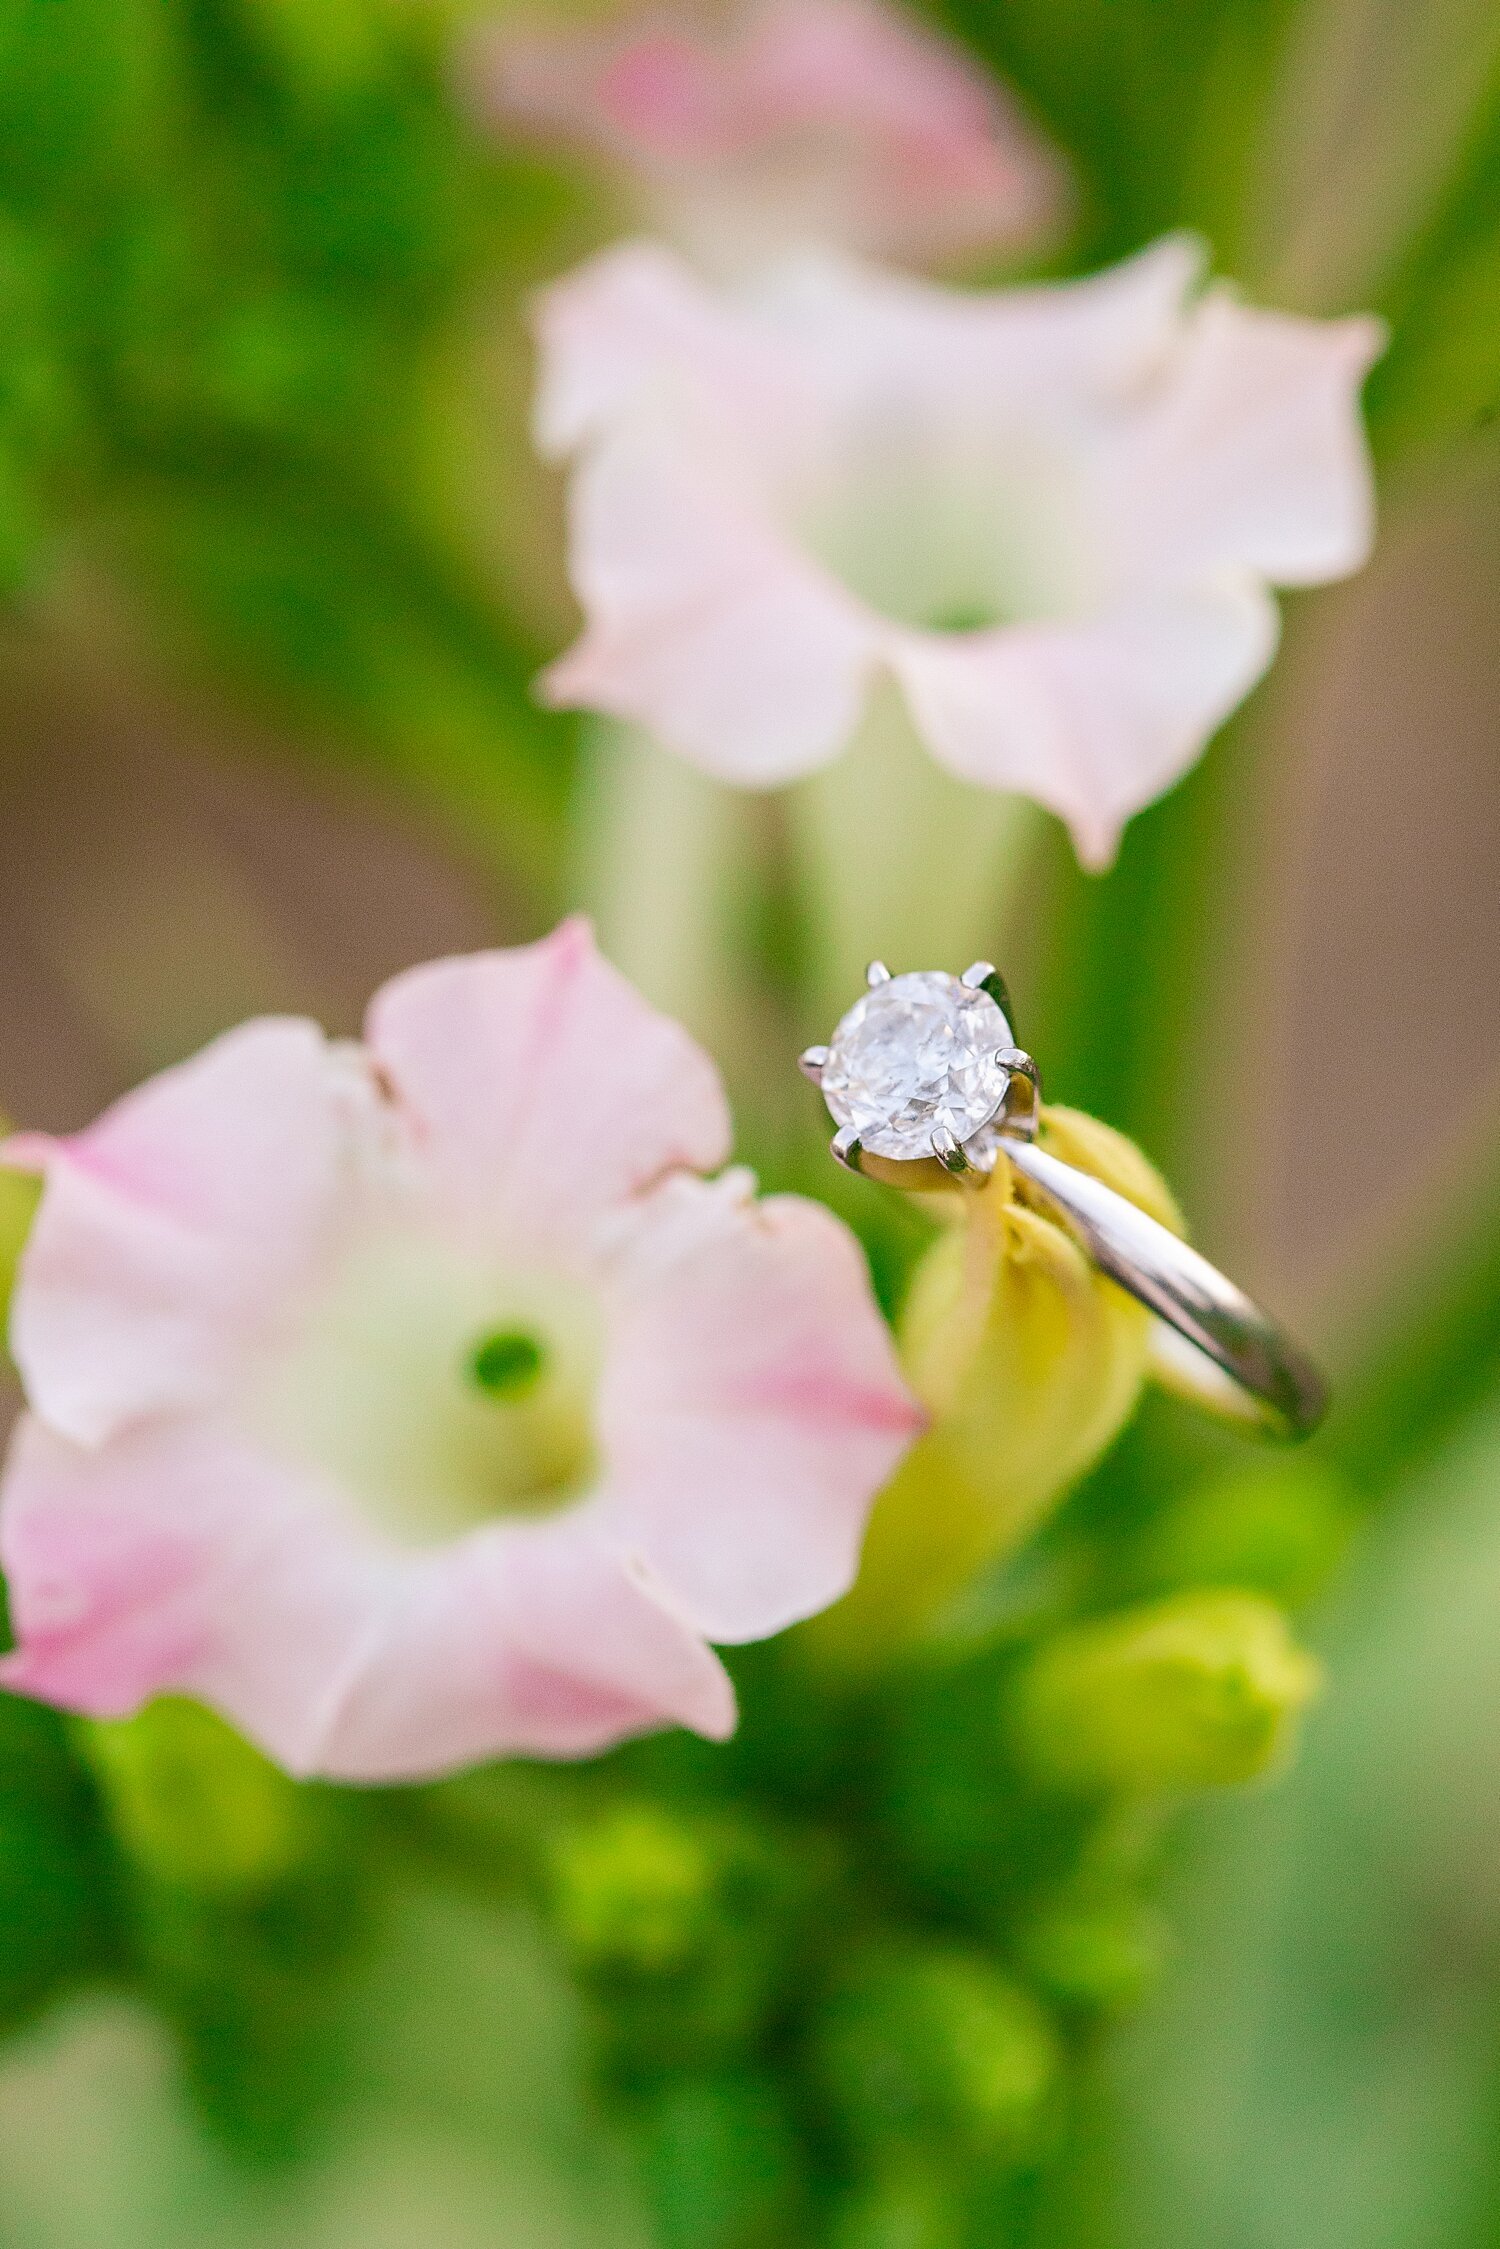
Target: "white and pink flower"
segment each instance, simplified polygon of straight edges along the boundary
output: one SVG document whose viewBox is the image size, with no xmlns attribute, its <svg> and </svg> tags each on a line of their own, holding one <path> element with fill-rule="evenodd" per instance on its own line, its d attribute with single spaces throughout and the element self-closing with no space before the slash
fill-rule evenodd
<svg viewBox="0 0 1500 2249">
<path fill-rule="evenodd" d="M 753 0 L 724 16 L 683 6 L 627 13 L 603 24 L 505 20 L 482 26 L 467 44 L 465 73 L 480 113 L 497 123 L 561 136 L 601 154 L 636 193 L 640 220 L 719 271 L 812 241 L 919 265 L 1031 241 L 1056 218 L 1062 202 L 1063 168 L 996 83 L 958 49 L 885 0 Z"/>
<path fill-rule="evenodd" d="M 869 1506 L 917 1423 L 854 1241 L 827 1211 L 794 1197 L 757 1201 L 747 1174 L 724 1172 L 730 1125 L 714 1066 L 679 1027 L 647 1006 L 572 921 L 537 946 L 432 963 L 394 979 L 373 1000 L 362 1046 L 336 1044 L 302 1019 L 249 1022 L 130 1095 L 76 1137 L 11 1141 L 5 1159 L 46 1176 L 12 1308 L 11 1343 L 29 1401 L 3 1476 L 0 1539 L 18 1645 L 0 1664 L 5 1686 L 95 1715 L 120 1715 L 169 1690 L 212 1703 L 289 1769 L 370 1781 L 429 1774 L 506 1752 L 573 1756 L 672 1720 L 719 1738 L 734 1726 L 732 1687 L 710 1644 L 761 1638 L 826 1605 L 851 1583 Z"/>
<path fill-rule="evenodd" d="M 1092 279 L 998 292 L 962 292 L 828 258 L 795 260 L 736 290 L 711 288 L 664 248 L 628 243 L 550 289 L 540 307 L 539 444 L 572 464 L 569 565 L 587 628 L 545 682 L 553 700 L 634 721 L 698 766 L 747 788 L 775 787 L 827 765 L 853 737 L 877 680 L 892 677 L 928 750 L 960 779 L 1033 797 L 1065 819 L 1087 864 L 1107 864 L 1126 820 L 1180 777 L 1271 662 L 1279 632 L 1272 588 L 1318 585 L 1358 568 L 1373 539 L 1373 486 L 1357 401 L 1382 333 L 1371 319 L 1320 321 L 1249 308 L 1224 286 L 1202 287 L 1199 248 L 1175 237 Z"/>
</svg>

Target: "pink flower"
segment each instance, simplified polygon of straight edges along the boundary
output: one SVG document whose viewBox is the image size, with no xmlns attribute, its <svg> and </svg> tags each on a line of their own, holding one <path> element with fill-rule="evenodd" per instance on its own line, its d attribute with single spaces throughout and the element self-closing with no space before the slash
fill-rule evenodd
<svg viewBox="0 0 1500 2249">
<path fill-rule="evenodd" d="M 985 71 L 887 0 L 749 0 L 723 25 L 702 9 L 637 13 L 609 25 L 486 25 L 470 47 L 468 75 L 484 115 L 562 135 L 599 150 L 640 192 L 644 220 L 714 266 L 735 265 L 812 240 L 919 264 L 1031 239 L 1057 214 L 1062 169 Z"/>
<path fill-rule="evenodd" d="M 1090 280 L 991 293 L 967 293 L 826 259 L 797 261 L 736 292 L 712 290 L 663 249 L 628 244 L 593 261 L 543 297 L 538 441 L 553 456 L 572 457 L 571 570 L 587 629 L 546 682 L 553 700 L 637 721 L 698 766 L 749 788 L 784 784 L 833 760 L 854 733 L 878 675 L 892 675 L 932 756 L 962 779 L 1031 796 L 1064 817 L 1087 864 L 1107 863 L 1127 817 L 1171 786 L 1269 665 L 1279 632 L 1270 586 L 1314 585 L 1356 569 L 1370 548 L 1374 503 L 1357 393 L 1382 336 L 1370 319 L 1322 322 L 1246 308 L 1222 285 L 1199 291 L 1200 252 L 1175 237 Z"/>
<path fill-rule="evenodd" d="M 137 1090 L 73 1139 L 12 1141 L 7 1160 L 46 1173 L 14 1303 L 10 1335 L 29 1398 L 0 1489 L 0 1544 L 19 1644 L 0 1664 L 4 1685 L 94 1715 L 123 1714 L 166 1690 L 212 1703 L 289 1769 L 371 1781 L 423 1775 L 507 1752 L 573 1756 L 674 1719 L 717 1739 L 734 1727 L 733 1691 L 710 1645 L 768 1635 L 827 1604 L 850 1584 L 869 1507 L 916 1425 L 854 1241 L 826 1210 L 791 1196 L 756 1203 L 747 1174 L 698 1175 L 725 1162 L 730 1126 L 713 1064 L 606 964 L 577 920 L 531 948 L 438 962 L 398 977 L 374 998 L 362 1047 L 332 1045 L 307 1021 L 256 1020 Z"/>
</svg>

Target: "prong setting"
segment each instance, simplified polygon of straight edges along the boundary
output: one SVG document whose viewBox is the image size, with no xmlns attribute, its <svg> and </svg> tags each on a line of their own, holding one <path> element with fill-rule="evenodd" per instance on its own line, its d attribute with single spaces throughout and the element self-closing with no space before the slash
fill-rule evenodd
<svg viewBox="0 0 1500 2249">
<path fill-rule="evenodd" d="M 985 992 L 996 1004 L 1010 1026 L 1013 1016 L 1012 1003 L 1005 981 L 993 964 L 982 960 L 971 964 L 959 980 L 970 990 Z"/>
<path fill-rule="evenodd" d="M 828 1058 L 829 1050 L 826 1045 L 819 1044 L 808 1047 L 799 1057 L 798 1065 L 804 1076 L 815 1084 L 819 1084 Z"/>
<path fill-rule="evenodd" d="M 931 1138 L 932 1152 L 945 1171 L 956 1177 L 963 1177 L 971 1171 L 972 1167 L 963 1147 L 949 1127 L 940 1125 L 934 1129 Z"/>
<path fill-rule="evenodd" d="M 1034 1139 L 1038 1128 L 1041 1093 L 1040 1070 L 1031 1055 L 1015 1046 L 999 1049 L 995 1059 L 1010 1075 L 999 1128 L 1008 1138 Z"/>
<path fill-rule="evenodd" d="M 892 973 L 885 963 L 877 959 L 870 962 L 866 971 L 866 985 L 873 989 L 892 981 Z"/>
<path fill-rule="evenodd" d="M 862 1168 L 862 1151 L 859 1137 L 853 1126 L 844 1126 L 834 1137 L 830 1144 L 830 1151 L 837 1162 L 851 1173 L 858 1175 Z"/>
</svg>

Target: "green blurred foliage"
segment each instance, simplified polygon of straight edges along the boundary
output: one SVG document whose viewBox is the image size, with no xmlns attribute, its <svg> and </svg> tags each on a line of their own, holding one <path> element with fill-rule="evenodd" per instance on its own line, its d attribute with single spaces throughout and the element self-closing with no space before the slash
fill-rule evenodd
<svg viewBox="0 0 1500 2249">
<path fill-rule="evenodd" d="M 1491 2249 L 1500 2210 L 1500 1885 L 1499 1642 L 1493 1626 L 1500 1585 L 1500 1396 L 1494 1395 L 1415 1470 L 1362 1547 L 1318 1629 L 1333 1690 L 1312 1717 L 1302 1758 L 1278 1789 L 1222 1803 L 1189 1840 L 1170 1886 L 1177 1956 L 1160 2001 L 1121 2046 L 1111 2073 L 1125 2136 L 1096 2238 L 1114 2249 L 1180 2249 L 1223 2240 L 1285 2249 Z"/>
<path fill-rule="evenodd" d="M 1265 1461 L 1239 1463 L 1206 1479 L 1146 1528 L 1136 1555 L 1126 1560 L 1142 1592 L 1165 1592 L 1181 1586 L 1226 1584 L 1254 1590 L 1289 1608 L 1303 1607 L 1325 1589 L 1344 1556 L 1362 1516 L 1348 1481 L 1319 1457 L 1284 1453 Z"/>
<path fill-rule="evenodd" d="M 339 2088 L 331 2032 L 345 1979 L 369 1925 L 372 1903 L 359 1800 L 336 1790 L 291 1781 L 221 1719 L 198 1705 L 171 1697 L 124 1721 L 76 1721 L 73 1735 L 94 1778 L 116 1856 L 120 1968 L 176 2032 L 187 2081 L 205 2123 L 234 2153 L 250 2161 L 278 2162 L 301 2153 L 319 2132 Z"/>
<path fill-rule="evenodd" d="M 1395 326 L 1396 347 L 1371 378 L 1370 399 L 1373 435 L 1380 450 L 1391 457 L 1440 451 L 1471 437 L 1493 445 L 1500 420 L 1500 61 L 1499 57 L 1434 212 L 1398 261 L 1382 306 Z"/>
<path fill-rule="evenodd" d="M 937 12 L 1026 98 L 1078 167 L 1081 209 L 1069 257 L 1088 267 L 1119 256 L 1172 227 L 1198 228 L 1213 242 L 1227 270 L 1235 267 L 1255 137 L 1298 0 L 1174 0 L 946 0 Z"/>
<path fill-rule="evenodd" d="M 117 1966 L 120 1944 L 117 1871 L 106 1827 L 87 1770 L 73 1752 L 65 1720 L 56 1712 L 0 1694 L 0 2029 L 13 2030 L 55 1997 Z"/>
<path fill-rule="evenodd" d="M 1046 1902 L 1018 1933 L 1018 1955 L 1041 1989 L 1062 2007 L 1106 2015 L 1132 2008 L 1149 1992 L 1165 1964 L 1166 1938 L 1161 1915 L 1139 1899 L 1108 1895 L 1093 1899 L 1086 1890 Z"/>
<path fill-rule="evenodd" d="M 471 344 L 486 301 L 513 295 L 566 241 L 570 194 L 556 173 L 503 155 L 464 126 L 449 90 L 446 16 L 382 0 L 13 0 L 0 17 L 0 534 L 0 590 L 83 596 L 88 570 L 107 572 L 159 638 L 392 767 L 544 890 L 570 766 L 570 728 L 535 711 L 526 688 L 540 653 L 495 598 L 465 514 L 468 497 L 450 431 L 471 416 Z"/>
<path fill-rule="evenodd" d="M 663 2249 L 769 2249 L 799 2237 L 808 2220 L 805 2180 L 795 2126 L 788 2112 L 786 2086 L 767 2073 L 708 2073 L 676 2080 L 646 2099 L 640 2121 L 644 2180 Z"/>
<path fill-rule="evenodd" d="M 203 1705 L 166 1697 L 127 1720 L 79 1722 L 78 1737 L 97 1778 L 120 1848 L 145 1878 L 204 1898 L 246 1896 L 275 1887 L 315 1855 L 319 1839 L 318 1799 L 289 1778 Z"/>
<path fill-rule="evenodd" d="M 1317 7 L 1312 0 L 1059 0 L 938 0 L 934 11 L 1019 90 L 1076 164 L 1080 208 L 1063 256 L 1069 268 L 1086 268 L 1127 253 L 1162 232 L 1183 227 L 1205 236 L 1219 271 L 1257 286 L 1260 194 L 1279 156 L 1274 132 L 1289 78 L 1308 64 L 1301 34 L 1332 19 L 1339 65 L 1323 96 L 1347 111 L 1346 136 L 1388 132 L 1392 125 L 1441 135 L 1417 165 L 1428 187 L 1403 214 L 1405 230 L 1379 245 L 1372 308 L 1391 321 L 1393 344 L 1369 384 L 1373 436 L 1386 462 L 1489 440 L 1500 409 L 1500 47 L 1472 105 L 1433 127 L 1416 86 L 1406 107 L 1362 115 L 1361 78 L 1373 75 L 1370 45 L 1384 40 L 1378 6 Z M 1423 63 L 1437 73 L 1468 67 L 1462 48 L 1476 37 L 1461 10 L 1433 10 Z M 1341 298 L 1316 310 L 1361 309 Z"/>
</svg>

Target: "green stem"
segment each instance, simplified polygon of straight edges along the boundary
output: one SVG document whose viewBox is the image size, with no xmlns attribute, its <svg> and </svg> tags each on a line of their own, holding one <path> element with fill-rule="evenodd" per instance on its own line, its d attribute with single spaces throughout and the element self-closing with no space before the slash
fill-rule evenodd
<svg viewBox="0 0 1500 2249">
<path fill-rule="evenodd" d="M 586 729 L 575 817 L 573 889 L 592 913 L 604 953 L 658 1006 L 684 1023 L 721 1058 L 732 1045 L 744 968 L 735 943 L 753 847 L 753 800 L 704 774 L 636 728 L 598 720 Z"/>
<path fill-rule="evenodd" d="M 1215 743 L 1184 783 L 1129 824 L 1116 865 L 1102 878 L 1085 874 L 1071 863 L 1059 870 L 1049 949 L 1035 995 L 1018 994 L 1024 1041 L 1043 1059 L 1048 1096 L 1100 1117 L 1137 1141 L 1176 1185 L 1194 1151 L 1191 1084 L 1202 1028 L 1219 996 L 1223 962 L 1232 949 L 1226 930 L 1225 896 L 1233 902 L 1232 847 L 1247 790 L 1249 729 L 1238 727 Z"/>
<path fill-rule="evenodd" d="M 922 745 L 893 686 L 877 690 L 854 741 L 837 762 L 796 789 L 789 800 L 795 850 L 808 903 L 809 970 L 807 998 L 809 1034 L 823 1036 L 862 987 L 864 966 L 875 957 L 896 969 L 943 966 L 957 973 L 973 959 L 1000 955 L 1013 897 L 1042 817 L 1026 800 L 977 790 L 944 774 Z"/>
</svg>

